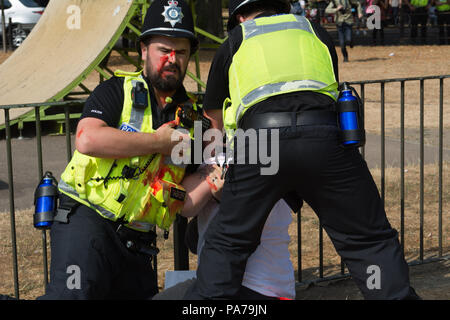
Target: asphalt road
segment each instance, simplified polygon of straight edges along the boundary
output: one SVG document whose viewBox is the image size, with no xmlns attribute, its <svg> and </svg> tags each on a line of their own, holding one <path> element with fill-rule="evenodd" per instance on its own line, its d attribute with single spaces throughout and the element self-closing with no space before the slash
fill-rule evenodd
<svg viewBox="0 0 450 320">
<path fill-rule="evenodd" d="M 35 189 L 39 181 L 38 175 L 37 152 L 37 142 L 36 138 L 26 138 L 21 140 L 17 139 L 12 139 L 13 184 L 14 182 L 14 206 L 16 210 L 28 209 L 33 207 L 33 198 Z M 50 135 L 42 137 L 43 163 L 43 171 L 51 171 L 58 180 L 67 163 L 66 140 L 65 136 L 55 136 Z M 6 151 L 6 142 L 4 138 L 0 142 L 0 212 L 9 212 L 10 208 L 8 178 L 8 171 Z M 368 134 L 365 152 L 366 160 L 370 168 L 381 167 L 381 140 L 380 136 Z M 400 167 L 400 141 L 393 139 L 386 139 L 386 167 Z M 405 165 L 419 164 L 420 156 L 420 147 L 418 143 L 414 142 L 405 142 Z M 438 148 L 434 146 L 424 146 L 425 163 L 438 163 Z M 444 161 L 450 161 L 450 149 L 444 149 Z M 72 151 L 74 148 L 74 136 L 71 137 L 72 147 Z"/>
</svg>

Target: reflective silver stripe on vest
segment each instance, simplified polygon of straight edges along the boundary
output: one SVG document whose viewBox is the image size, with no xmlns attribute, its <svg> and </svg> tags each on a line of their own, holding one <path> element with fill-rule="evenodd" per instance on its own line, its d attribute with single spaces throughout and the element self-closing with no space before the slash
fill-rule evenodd
<svg viewBox="0 0 450 320">
<path fill-rule="evenodd" d="M 313 32 L 309 23 L 305 17 L 295 15 L 297 21 L 282 22 L 280 23 L 265 25 L 257 25 L 255 20 L 249 20 L 243 23 L 244 34 L 245 40 L 263 34 L 279 31 L 290 29 L 296 29 L 306 31 L 313 34 Z"/>
<path fill-rule="evenodd" d="M 141 131 L 145 112 L 145 109 L 142 109 L 136 108 L 132 106 L 129 124 L 140 131 Z M 132 80 L 132 85 L 134 89 L 139 81 L 135 80 Z M 141 74 L 139 78 L 143 79 Z"/>
<path fill-rule="evenodd" d="M 88 202 L 91 207 L 94 208 L 100 212 L 105 217 L 112 220 L 116 220 L 116 215 L 113 213 L 97 205 L 91 203 L 87 200 L 83 199 L 84 201 Z M 80 198 L 79 194 L 72 187 L 66 183 L 61 179 L 58 184 L 58 188 L 65 192 L 75 196 L 78 198 Z"/>
<path fill-rule="evenodd" d="M 276 84 L 267 84 L 255 89 L 242 98 L 242 104 L 238 107 L 236 115 L 236 122 L 237 124 L 246 106 L 251 104 L 259 99 L 263 97 L 270 96 L 277 93 L 281 93 L 290 91 L 294 90 L 312 90 L 310 89 L 321 90 L 329 85 L 320 81 L 312 80 L 295 80 L 297 81 L 274 83 Z M 337 99 L 337 93 L 334 91 L 326 91 Z"/>
</svg>

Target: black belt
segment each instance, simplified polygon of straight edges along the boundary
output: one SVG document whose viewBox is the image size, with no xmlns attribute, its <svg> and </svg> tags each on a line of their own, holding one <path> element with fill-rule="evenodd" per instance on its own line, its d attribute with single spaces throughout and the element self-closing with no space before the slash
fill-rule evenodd
<svg viewBox="0 0 450 320">
<path fill-rule="evenodd" d="M 251 128 L 255 129 L 270 128 L 277 128 L 293 126 L 320 125 L 332 125 L 337 126 L 337 115 L 335 111 L 315 110 L 310 111 L 296 112 L 288 112 L 266 113 L 256 114 L 250 115 L 246 118 L 242 119 L 241 123 L 239 127 L 245 130 Z"/>
</svg>

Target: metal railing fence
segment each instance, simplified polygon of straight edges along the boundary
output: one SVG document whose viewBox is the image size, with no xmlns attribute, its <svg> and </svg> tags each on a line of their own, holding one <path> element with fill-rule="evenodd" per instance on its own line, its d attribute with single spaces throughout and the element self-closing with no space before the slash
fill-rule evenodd
<svg viewBox="0 0 450 320">
<path fill-rule="evenodd" d="M 5 129 L 6 149 L 8 172 L 9 202 L 10 206 L 10 220 L 12 252 L 14 287 L 15 297 L 19 299 L 19 288 L 16 232 L 15 217 L 14 187 L 12 149 L 11 140 L 12 140 L 11 129 L 10 110 L 22 108 L 34 108 L 35 114 L 36 135 L 37 157 L 37 181 L 41 181 L 43 174 L 42 141 L 42 132 L 40 107 L 60 107 L 64 108 L 64 118 L 66 141 L 66 146 L 67 162 L 69 162 L 72 156 L 70 126 L 70 107 L 84 103 L 83 100 L 72 101 L 45 103 L 39 103 L 19 105 L 0 106 L 0 109 L 3 109 L 5 120 Z M 43 263 L 44 269 L 43 273 L 44 277 L 44 284 L 48 283 L 47 247 L 47 232 L 43 229 L 42 236 Z M 29 195 L 31 200 L 33 195 Z"/>
<path fill-rule="evenodd" d="M 400 83 L 399 103 L 400 121 L 400 196 L 398 200 L 400 204 L 400 241 L 404 251 L 405 235 L 405 143 L 405 94 L 405 83 L 418 81 L 420 86 L 419 99 L 419 108 L 420 138 L 419 145 L 420 151 L 419 168 L 420 172 L 419 219 L 420 240 L 419 245 L 419 260 L 409 262 L 410 265 L 419 264 L 439 260 L 446 256 L 449 252 L 444 252 L 444 237 L 443 228 L 444 194 L 449 192 L 448 185 L 444 185 L 443 177 L 444 125 L 444 98 L 445 94 L 444 85 L 444 80 L 450 78 L 450 75 L 362 81 L 349 82 L 359 91 L 364 106 L 367 101 L 366 96 L 368 85 L 379 85 L 380 99 L 380 125 L 381 161 L 380 165 L 381 181 L 379 186 L 382 199 L 385 200 L 386 168 L 386 134 L 385 130 L 386 118 L 386 84 Z M 439 152 L 438 161 L 438 256 L 434 258 L 424 259 L 424 155 L 425 142 L 424 137 L 425 127 L 424 123 L 425 105 L 425 81 L 439 81 L 438 106 L 439 110 L 438 121 L 438 148 Z M 43 173 L 42 146 L 41 135 L 42 130 L 40 112 L 40 108 L 48 107 L 63 108 L 67 162 L 72 158 L 71 139 L 70 114 L 70 107 L 83 104 L 84 100 L 72 101 L 1 106 L 5 116 L 6 149 L 8 173 L 10 220 L 13 269 L 13 277 L 15 297 L 19 298 L 19 284 L 17 254 L 17 246 L 15 218 L 14 187 L 10 109 L 22 108 L 34 108 L 35 113 L 37 160 L 37 176 L 39 182 L 42 177 Z M 345 266 L 343 262 L 340 263 L 340 273 L 329 276 L 324 276 L 324 244 L 323 229 L 320 223 L 318 228 L 319 246 L 318 250 L 319 260 L 319 277 L 307 280 L 303 279 L 302 234 L 301 212 L 297 212 L 297 234 L 298 238 L 297 253 L 297 284 L 310 283 L 349 277 L 349 273 L 345 273 Z M 184 234 L 186 227 L 186 219 L 177 219 L 174 229 L 174 270 L 189 269 L 189 258 L 188 251 L 184 243 Z M 44 283 L 48 283 L 47 248 L 47 236 L 46 231 L 42 231 L 43 262 Z M 366 153 L 364 146 L 360 151 L 364 157 Z"/>
<path fill-rule="evenodd" d="M 450 75 L 400 78 L 378 80 L 356 81 L 348 82 L 358 90 L 363 104 L 363 118 L 366 109 L 365 105 L 367 101 L 366 96 L 368 85 L 379 85 L 380 101 L 380 155 L 381 159 L 379 165 L 381 176 L 379 186 L 381 198 L 385 203 L 386 193 L 386 84 L 400 84 L 399 101 L 398 105 L 400 114 L 400 165 L 399 169 L 400 175 L 400 196 L 398 200 L 400 207 L 400 230 L 399 235 L 403 253 L 405 253 L 405 176 L 405 124 L 406 98 L 405 83 L 419 82 L 419 170 L 419 230 L 418 259 L 407 263 L 411 266 L 440 260 L 448 256 L 449 252 L 444 252 L 443 212 L 444 208 L 443 195 L 449 193 L 448 184 L 444 185 L 443 177 L 444 163 L 443 159 L 444 151 L 444 80 L 450 78 Z M 433 81 L 439 81 L 438 90 L 438 157 L 438 208 L 437 213 L 438 227 L 438 252 L 437 257 L 424 258 L 424 200 L 425 196 L 424 189 L 425 181 L 424 177 L 425 165 L 425 81 Z M 297 285 L 340 279 L 350 277 L 350 274 L 345 272 L 345 265 L 341 259 L 339 273 L 324 277 L 324 247 L 323 228 L 320 222 L 318 231 L 319 243 L 319 277 L 312 279 L 304 280 L 302 274 L 301 212 L 297 213 L 298 255 L 297 261 L 298 267 Z M 360 152 L 364 158 L 366 154 L 366 147 L 361 147 Z M 450 236 L 447 234 L 445 240 Z"/>
</svg>

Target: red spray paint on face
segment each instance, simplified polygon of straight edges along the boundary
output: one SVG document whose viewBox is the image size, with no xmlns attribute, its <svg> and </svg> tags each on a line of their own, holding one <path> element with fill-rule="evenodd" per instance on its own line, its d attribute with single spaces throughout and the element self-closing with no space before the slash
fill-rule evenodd
<svg viewBox="0 0 450 320">
<path fill-rule="evenodd" d="M 175 51 L 173 49 L 169 55 L 165 55 L 160 58 L 160 62 L 157 68 L 158 73 L 161 74 L 164 67 L 167 61 L 171 58 L 173 59 L 175 55 Z"/>
</svg>

